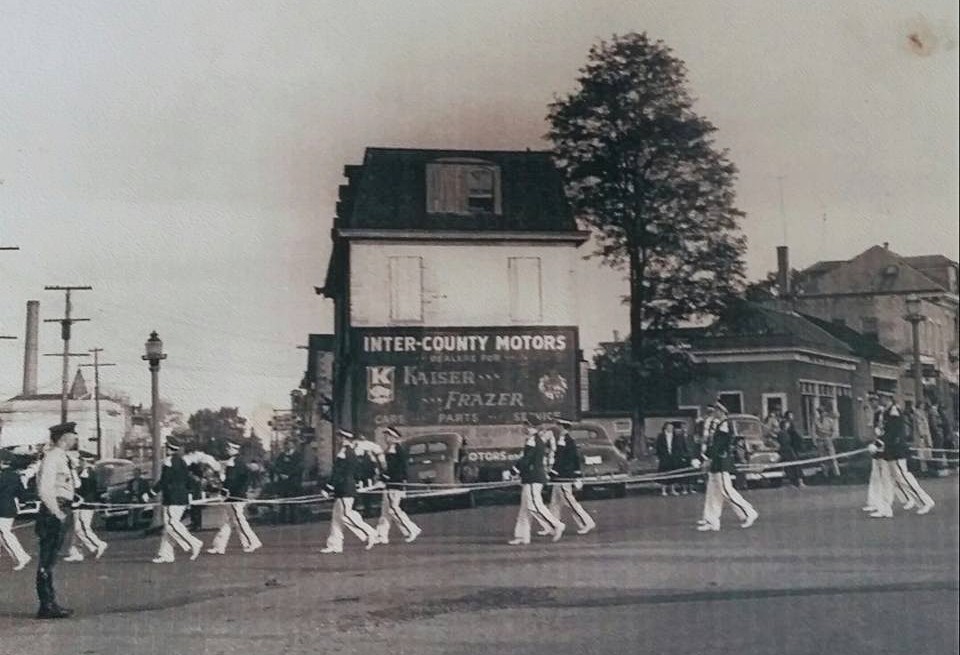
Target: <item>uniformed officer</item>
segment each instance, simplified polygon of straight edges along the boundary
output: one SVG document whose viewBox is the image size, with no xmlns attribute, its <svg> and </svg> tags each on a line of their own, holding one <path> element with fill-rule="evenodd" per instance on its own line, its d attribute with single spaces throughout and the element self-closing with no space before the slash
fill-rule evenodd
<svg viewBox="0 0 960 655">
<path fill-rule="evenodd" d="M 521 495 L 520 506 L 514 530 L 514 537 L 509 543 L 513 545 L 526 545 L 530 543 L 531 517 L 535 517 L 553 536 L 553 541 L 557 541 L 561 538 L 566 526 L 545 506 L 542 496 L 542 489 L 547 480 L 546 470 L 547 448 L 545 441 L 535 426 L 527 422 L 524 427 L 525 441 L 522 455 L 510 472 L 520 476 L 521 482 Z"/>
<path fill-rule="evenodd" d="M 742 496 L 734 487 L 731 474 L 735 471 L 734 434 L 724 406 L 719 402 L 714 405 L 711 420 L 705 422 L 705 428 L 709 427 L 712 431 L 705 455 L 708 461 L 708 479 L 702 523 L 696 528 L 701 531 L 719 531 L 724 500 L 730 503 L 735 513 L 742 522 L 741 528 L 750 528 L 758 517 L 758 512 Z"/>
<path fill-rule="evenodd" d="M 90 455 L 81 455 L 76 458 L 78 463 L 75 473 L 77 483 L 73 517 L 73 530 L 68 555 L 63 560 L 70 562 L 77 562 L 85 560 L 81 549 L 81 545 L 94 555 L 97 560 L 102 557 L 108 546 L 94 531 L 92 526 L 95 510 L 89 503 L 96 503 L 99 499 L 99 493 L 96 475 L 93 465 L 94 457 Z"/>
<path fill-rule="evenodd" d="M 923 489 L 907 466 L 910 445 L 907 439 L 902 410 L 895 403 L 892 397 L 886 396 L 883 402 L 882 430 L 883 436 L 879 443 L 875 443 L 872 449 L 881 454 L 885 468 L 878 505 L 875 512 L 869 514 L 873 518 L 891 518 L 893 514 L 893 503 L 898 490 L 907 500 L 904 509 L 918 508 L 917 513 L 923 515 L 932 510 L 935 504 L 932 498 Z"/>
<path fill-rule="evenodd" d="M 16 562 L 12 570 L 18 571 L 23 569 L 31 559 L 23 547 L 13 530 L 13 525 L 19 511 L 19 503 L 22 499 L 25 490 L 22 479 L 19 473 L 11 468 L 11 454 L 5 450 L 0 450 L 0 552 L 5 550 Z"/>
<path fill-rule="evenodd" d="M 586 534 L 596 528 L 595 521 L 584 509 L 575 497 L 574 489 L 582 489 L 582 473 L 579 453 L 576 442 L 569 431 L 572 426 L 571 421 L 557 418 L 556 423 L 560 430 L 560 434 L 556 441 L 556 449 L 551 477 L 556 479 L 551 483 L 551 502 L 549 508 L 557 519 L 562 519 L 562 511 L 565 506 L 570 509 L 578 526 L 577 534 Z"/>
<path fill-rule="evenodd" d="M 240 444 L 227 442 L 227 459 L 221 462 L 221 474 L 223 478 L 223 489 L 226 493 L 225 504 L 220 508 L 222 514 L 220 526 L 211 547 L 207 552 L 211 554 L 224 554 L 235 525 L 243 552 L 252 553 L 261 547 L 262 543 L 251 527 L 246 516 L 246 499 L 250 483 L 250 472 L 246 460 L 240 456 Z"/>
<path fill-rule="evenodd" d="M 77 442 L 75 423 L 69 422 L 50 427 L 50 442 L 39 466 L 37 487 L 41 504 L 35 523 L 39 549 L 36 588 L 39 602 L 38 619 L 56 619 L 69 617 L 73 611 L 59 605 L 56 600 L 53 570 L 71 522 L 72 504 L 75 491 L 74 474 L 66 451 L 75 449 Z"/>
<path fill-rule="evenodd" d="M 405 542 L 410 543 L 420 535 L 421 529 L 410 518 L 401 506 L 402 499 L 406 497 L 405 484 L 408 480 L 407 466 L 408 462 L 408 452 L 402 441 L 402 437 L 397 428 L 390 426 L 385 429 L 384 433 L 388 441 L 384 456 L 385 465 L 381 477 L 387 486 L 383 493 L 381 507 L 381 513 L 377 528 L 379 542 L 385 544 L 389 543 L 390 525 L 395 523 L 403 535 Z"/>
<path fill-rule="evenodd" d="M 323 553 L 343 553 L 344 527 L 348 528 L 357 538 L 366 543 L 366 549 L 369 550 L 379 542 L 377 532 L 367 523 L 353 507 L 356 490 L 356 479 L 357 455 L 355 451 L 356 435 L 348 430 L 338 430 L 343 443 L 335 458 L 330 480 L 325 489 L 325 493 L 333 493 L 334 503 L 329 533 Z"/>
<path fill-rule="evenodd" d="M 180 452 L 182 447 L 171 439 L 165 444 L 168 456 L 164 462 L 160 478 L 154 486 L 152 491 L 162 493 L 162 504 L 164 528 L 157 556 L 152 561 L 157 564 L 170 563 L 175 560 L 174 543 L 184 550 L 191 553 L 190 559 L 194 560 L 199 556 L 203 546 L 202 541 L 190 533 L 182 522 L 182 516 L 191 503 L 190 490 L 195 486 L 188 466 Z"/>
</svg>

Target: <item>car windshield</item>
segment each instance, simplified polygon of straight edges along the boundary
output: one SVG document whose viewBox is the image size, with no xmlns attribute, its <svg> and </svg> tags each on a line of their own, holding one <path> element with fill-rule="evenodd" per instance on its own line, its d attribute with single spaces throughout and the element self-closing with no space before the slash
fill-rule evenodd
<svg viewBox="0 0 960 655">
<path fill-rule="evenodd" d="M 439 442 L 421 442 L 410 444 L 408 448 L 408 454 L 418 456 L 433 452 L 435 454 L 448 452 L 449 448 L 447 443 L 437 441 Z"/>
<path fill-rule="evenodd" d="M 752 439 L 763 439 L 763 434 L 761 422 L 747 419 L 733 420 L 735 432 L 739 436 L 749 440 Z"/>
<path fill-rule="evenodd" d="M 605 436 L 597 430 L 589 428 L 574 428 L 569 431 L 571 435 L 577 443 L 594 442 L 608 442 Z"/>
</svg>

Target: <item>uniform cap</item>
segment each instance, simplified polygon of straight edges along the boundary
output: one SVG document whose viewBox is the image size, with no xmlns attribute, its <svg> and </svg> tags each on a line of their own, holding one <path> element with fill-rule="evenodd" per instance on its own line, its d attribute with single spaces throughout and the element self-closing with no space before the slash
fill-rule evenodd
<svg viewBox="0 0 960 655">
<path fill-rule="evenodd" d="M 66 422 L 51 427 L 49 428 L 50 432 L 50 437 L 55 439 L 65 434 L 71 433 L 75 433 L 76 423 L 74 422 Z"/>
<path fill-rule="evenodd" d="M 402 436 L 397 428 L 393 426 L 388 426 L 384 431 L 387 435 L 399 438 Z"/>
<path fill-rule="evenodd" d="M 230 441 L 226 441 L 226 447 L 228 451 L 238 452 L 241 448 L 240 444 Z"/>
<path fill-rule="evenodd" d="M 339 435 L 346 439 L 354 439 L 358 436 L 354 433 L 343 429 L 338 430 Z"/>
<path fill-rule="evenodd" d="M 567 419 L 563 418 L 555 418 L 555 423 L 561 427 L 568 428 L 572 427 L 573 422 Z"/>
<path fill-rule="evenodd" d="M 170 452 L 178 452 L 181 448 L 180 444 L 174 440 L 168 439 L 165 444 L 166 450 Z"/>
</svg>

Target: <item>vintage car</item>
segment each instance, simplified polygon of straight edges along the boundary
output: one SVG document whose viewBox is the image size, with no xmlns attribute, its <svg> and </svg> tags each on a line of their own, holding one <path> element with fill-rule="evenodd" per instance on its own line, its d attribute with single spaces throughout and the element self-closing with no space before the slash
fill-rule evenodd
<svg viewBox="0 0 960 655">
<path fill-rule="evenodd" d="M 141 499 L 131 497 L 127 489 L 127 484 L 134 476 L 134 471 L 137 467 L 134 462 L 124 459 L 104 459 L 94 465 L 101 497 L 103 502 L 112 503 L 139 503 Z M 134 528 L 149 524 L 152 519 L 153 509 L 149 507 L 132 513 L 127 508 L 109 508 L 100 513 L 107 528 L 112 529 L 123 527 Z M 146 483 L 150 484 L 149 478 Z"/>
<path fill-rule="evenodd" d="M 433 484 L 446 487 L 451 494 L 465 494 L 469 505 L 475 503 L 475 495 L 467 490 L 458 490 L 450 485 L 502 481 L 508 478 L 510 469 L 521 456 L 525 439 L 520 426 L 505 426 L 496 429 L 473 433 L 469 440 L 459 433 L 451 431 L 423 434 L 405 439 L 409 458 L 409 480 L 413 483 Z M 573 425 L 571 432 L 579 447 L 583 474 L 588 479 L 587 486 L 591 491 L 610 490 L 616 495 L 624 495 L 628 463 L 625 456 L 615 448 L 601 426 L 587 423 Z"/>
<path fill-rule="evenodd" d="M 739 469 L 738 478 L 745 480 L 747 484 L 767 484 L 771 486 L 780 486 L 784 477 L 784 469 L 764 469 L 765 465 L 774 464 L 780 462 L 779 445 L 775 439 L 766 434 L 762 422 L 758 417 L 747 414 L 730 414 L 729 419 L 735 435 L 736 451 L 736 459 Z"/>
</svg>

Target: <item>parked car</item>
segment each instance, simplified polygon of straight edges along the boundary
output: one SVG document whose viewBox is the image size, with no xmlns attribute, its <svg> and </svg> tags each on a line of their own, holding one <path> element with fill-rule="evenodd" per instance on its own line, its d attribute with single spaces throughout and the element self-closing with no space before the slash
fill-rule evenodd
<svg viewBox="0 0 960 655">
<path fill-rule="evenodd" d="M 133 498 L 127 491 L 128 482 L 134 477 L 134 470 L 139 467 L 133 462 L 125 459 L 105 459 L 96 463 L 94 467 L 102 502 L 109 503 L 137 503 L 142 502 L 140 498 Z M 131 513 L 127 508 L 111 508 L 99 513 L 108 529 L 116 529 L 122 527 L 136 528 L 144 525 L 149 525 L 153 517 L 153 507 L 142 508 L 139 512 Z M 150 480 L 145 478 L 148 484 L 151 484 Z"/>
<path fill-rule="evenodd" d="M 764 470 L 763 466 L 780 462 L 779 444 L 774 437 L 766 434 L 762 421 L 757 416 L 746 414 L 731 414 L 729 420 L 735 435 L 736 451 L 736 461 L 739 466 L 746 467 L 737 475 L 748 484 L 767 484 L 771 486 L 780 486 L 784 477 L 783 469 Z"/>
</svg>

